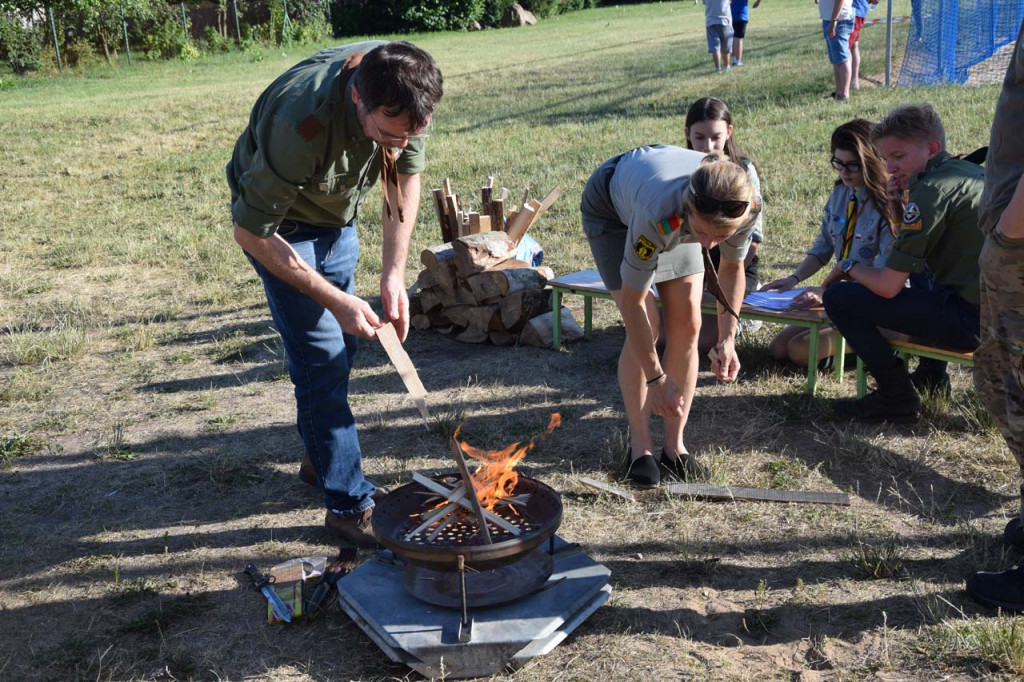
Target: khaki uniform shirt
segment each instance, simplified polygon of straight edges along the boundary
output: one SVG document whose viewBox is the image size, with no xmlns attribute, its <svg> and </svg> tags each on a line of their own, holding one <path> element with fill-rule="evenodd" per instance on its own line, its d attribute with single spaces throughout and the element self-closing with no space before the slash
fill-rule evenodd
<svg viewBox="0 0 1024 682">
<path fill-rule="evenodd" d="M 248 125 L 236 143 L 231 161 L 227 164 L 226 173 L 232 196 L 232 220 L 259 237 L 271 236 L 285 218 L 323 227 L 335 227 L 351 223 L 380 173 L 380 146 L 363 133 L 351 95 L 355 69 L 348 59 L 385 43 L 381 41 L 369 41 L 323 50 L 285 72 L 266 89 L 254 105 Z M 425 167 L 423 140 L 411 140 L 405 149 L 396 149 L 399 174 L 419 174 Z"/>
<path fill-rule="evenodd" d="M 705 154 L 677 147 L 657 145 L 637 148 L 622 155 L 609 184 L 610 197 L 621 222 L 627 226 L 627 241 L 621 270 L 622 282 L 638 292 L 648 289 L 654 281 L 658 264 L 658 256 L 682 244 L 699 244 L 683 218 L 683 195 L 692 174 L 699 166 Z M 755 221 L 751 221 L 719 245 L 725 261 L 742 262 L 748 250 Z"/>
<path fill-rule="evenodd" d="M 954 158 L 944 152 L 929 162 L 924 171 L 911 180 L 909 188 L 909 201 L 906 205 L 899 234 L 885 263 L 888 268 L 902 272 L 917 273 L 929 269 L 935 284 L 954 288 L 964 300 L 976 306 L 980 304 L 978 259 L 984 242 L 983 234 L 978 228 L 978 212 L 984 181 L 984 170 L 974 163 Z"/>
<path fill-rule="evenodd" d="M 824 266 L 834 257 L 837 262 L 842 260 L 843 241 L 847 232 L 847 215 L 851 196 L 855 193 L 860 207 L 848 256 L 857 262 L 870 267 L 881 267 L 895 238 L 886 217 L 880 213 L 864 188 L 856 190 L 837 183 L 824 209 L 824 215 L 819 234 L 806 254 L 815 256 Z"/>
</svg>

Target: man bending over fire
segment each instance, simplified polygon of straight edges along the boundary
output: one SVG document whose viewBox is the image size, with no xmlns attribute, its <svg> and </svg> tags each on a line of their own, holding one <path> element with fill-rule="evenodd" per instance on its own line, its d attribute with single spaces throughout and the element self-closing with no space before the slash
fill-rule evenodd
<svg viewBox="0 0 1024 682">
<path fill-rule="evenodd" d="M 716 152 L 709 155 L 670 146 L 645 146 L 619 155 L 605 162 L 590 176 L 581 200 L 582 223 L 600 275 L 623 317 L 627 337 L 618 362 L 618 378 L 631 431 L 629 478 L 640 487 L 653 487 L 660 483 L 659 462 L 654 459 L 650 420 L 651 412 L 665 419 L 665 437 L 660 464 L 684 480 L 707 479 L 707 469 L 686 451 L 683 434 L 695 389 L 698 366 L 697 341 L 701 323 L 701 299 L 706 275 L 709 289 L 719 298 L 719 343 L 715 348 L 712 369 L 721 381 L 734 381 L 740 368 L 734 345 L 737 322 L 734 312 L 741 306 L 745 281 L 743 265 L 761 203 L 743 166 Z M 665 318 L 666 346 L 663 363 L 659 358 L 655 346 L 662 325 L 651 285 L 656 283 Z M 706 270 L 707 250 L 717 245 L 721 248 L 721 287 L 712 267 Z"/>
<path fill-rule="evenodd" d="M 305 480 L 321 487 L 327 509 L 325 525 L 332 534 L 365 547 L 376 544 L 370 528 L 375 487 L 362 476 L 360 445 L 348 399 L 348 380 L 359 338 L 372 338 L 382 323 L 367 302 L 353 295 L 354 274 L 359 253 L 356 220 L 359 208 L 380 175 L 384 194 L 381 299 L 385 317 L 393 322 L 400 339 L 405 339 L 410 316 L 403 272 L 420 199 L 420 173 L 425 166 L 424 141 L 434 108 L 442 95 L 442 76 L 430 54 L 408 43 L 371 41 L 327 49 L 294 66 L 271 84 L 259 97 L 225 171 L 231 191 L 234 235 L 262 280 L 273 319 L 283 341 L 297 401 L 297 425 L 306 450 Z"/>
</svg>

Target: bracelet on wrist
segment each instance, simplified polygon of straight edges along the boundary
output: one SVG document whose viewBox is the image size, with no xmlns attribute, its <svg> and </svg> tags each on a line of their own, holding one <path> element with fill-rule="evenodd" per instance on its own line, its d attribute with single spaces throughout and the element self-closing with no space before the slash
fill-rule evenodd
<svg viewBox="0 0 1024 682">
<path fill-rule="evenodd" d="M 654 384 L 659 382 L 659 381 L 668 375 L 663 372 L 652 379 L 646 381 L 646 386 L 650 386 Z"/>
<path fill-rule="evenodd" d="M 802 281 L 800 277 L 798 277 L 795 273 L 788 276 L 794 279 L 796 283 L 800 283 Z"/>
</svg>

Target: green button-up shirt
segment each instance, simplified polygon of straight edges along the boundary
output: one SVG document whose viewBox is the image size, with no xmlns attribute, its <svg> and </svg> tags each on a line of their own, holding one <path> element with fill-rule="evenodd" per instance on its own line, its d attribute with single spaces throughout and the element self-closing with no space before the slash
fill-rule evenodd
<svg viewBox="0 0 1024 682">
<path fill-rule="evenodd" d="M 935 284 L 954 288 L 966 302 L 980 306 L 979 266 L 978 261 L 985 237 L 978 228 L 978 213 L 983 186 L 984 170 L 974 163 L 954 158 L 944 152 L 929 162 L 924 171 L 911 180 L 909 187 L 909 200 L 902 217 L 899 234 L 886 260 L 886 266 L 899 272 L 916 273 L 929 269 Z"/>
<path fill-rule="evenodd" d="M 226 173 L 232 196 L 232 216 L 235 223 L 262 238 L 273 234 L 283 219 L 292 219 L 317 226 L 334 227 L 351 223 L 380 173 L 380 146 L 364 134 L 351 93 L 355 69 L 345 63 L 353 54 L 370 51 L 384 42 L 369 41 L 323 50 L 285 72 L 264 91 L 252 109 L 249 124 L 236 143 L 231 161 L 227 164 Z M 423 140 L 410 140 L 406 149 L 396 149 L 398 173 L 408 175 L 421 173 L 425 165 Z"/>
</svg>

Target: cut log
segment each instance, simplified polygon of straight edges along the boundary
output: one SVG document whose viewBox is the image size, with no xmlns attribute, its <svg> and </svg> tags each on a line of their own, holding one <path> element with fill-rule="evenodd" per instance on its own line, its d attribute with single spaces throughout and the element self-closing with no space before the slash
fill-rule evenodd
<svg viewBox="0 0 1024 682">
<path fill-rule="evenodd" d="M 456 289 L 454 261 L 455 253 L 451 242 L 431 247 L 421 252 L 420 260 L 433 276 L 437 286 L 454 296 Z"/>
<path fill-rule="evenodd" d="M 435 290 L 441 300 L 442 306 L 449 307 L 458 304 L 457 296 L 448 293 L 442 288 L 439 287 Z"/>
<path fill-rule="evenodd" d="M 442 303 L 439 293 L 440 287 L 423 288 L 419 294 L 419 298 L 422 312 L 427 313 L 441 307 Z"/>
<path fill-rule="evenodd" d="M 457 303 L 472 305 L 476 305 L 479 303 L 466 279 L 458 280 L 456 300 Z"/>
<path fill-rule="evenodd" d="M 530 205 L 524 205 L 516 215 L 514 219 L 509 220 L 506 231 L 509 239 L 513 246 L 517 245 L 533 221 L 535 215 L 535 211 Z"/>
<path fill-rule="evenodd" d="M 453 259 L 458 276 L 465 277 L 484 270 L 509 258 L 513 249 L 513 245 L 504 232 L 491 231 L 459 238 L 452 243 L 452 247 L 455 253 Z"/>
<path fill-rule="evenodd" d="M 409 313 L 410 317 L 414 315 L 421 314 L 424 312 L 422 308 L 422 304 L 419 295 L 409 297 Z"/>
<path fill-rule="evenodd" d="M 486 342 L 488 339 L 488 333 L 479 329 L 467 328 L 456 336 L 457 340 L 464 343 L 470 343 L 477 344 Z"/>
<path fill-rule="evenodd" d="M 423 332 L 432 326 L 431 323 L 430 316 L 421 313 L 419 314 L 411 315 L 410 319 L 410 323 L 413 328 Z"/>
<path fill-rule="evenodd" d="M 533 289 L 544 289 L 549 278 L 553 278 L 553 273 L 550 268 L 544 267 L 532 268 L 526 267 L 511 269 L 506 268 L 487 270 L 472 275 L 465 279 L 477 301 L 482 301 L 503 297 L 515 292 Z"/>
<path fill-rule="evenodd" d="M 520 335 L 520 343 L 524 345 L 551 348 L 553 344 L 553 319 L 554 311 L 531 318 L 524 327 Z M 560 312 L 561 326 L 561 341 L 565 342 L 583 339 L 584 333 L 568 308 L 562 307 Z"/>
<path fill-rule="evenodd" d="M 418 275 L 415 286 L 417 290 L 420 290 L 433 287 L 437 285 L 437 282 L 430 270 L 424 268 Z"/>
<path fill-rule="evenodd" d="M 527 321 L 541 314 L 551 310 L 551 293 L 545 290 L 527 290 L 517 292 L 501 299 L 499 306 L 499 313 L 502 326 L 505 330 L 513 333 L 520 331 Z"/>
<path fill-rule="evenodd" d="M 441 231 L 442 241 L 446 243 L 451 241 L 453 237 L 451 233 L 449 220 L 447 214 L 447 205 L 443 191 L 440 189 L 433 189 L 432 193 Z"/>
<path fill-rule="evenodd" d="M 493 197 L 489 205 L 489 213 L 491 221 L 491 226 L 492 230 L 505 231 L 504 205 L 504 201 L 500 199 L 493 199 Z"/>
<path fill-rule="evenodd" d="M 442 311 L 445 317 L 453 324 L 462 328 L 466 328 L 470 326 L 469 316 L 468 311 L 476 306 L 466 304 L 454 304 L 456 305 L 446 306 Z"/>
</svg>

